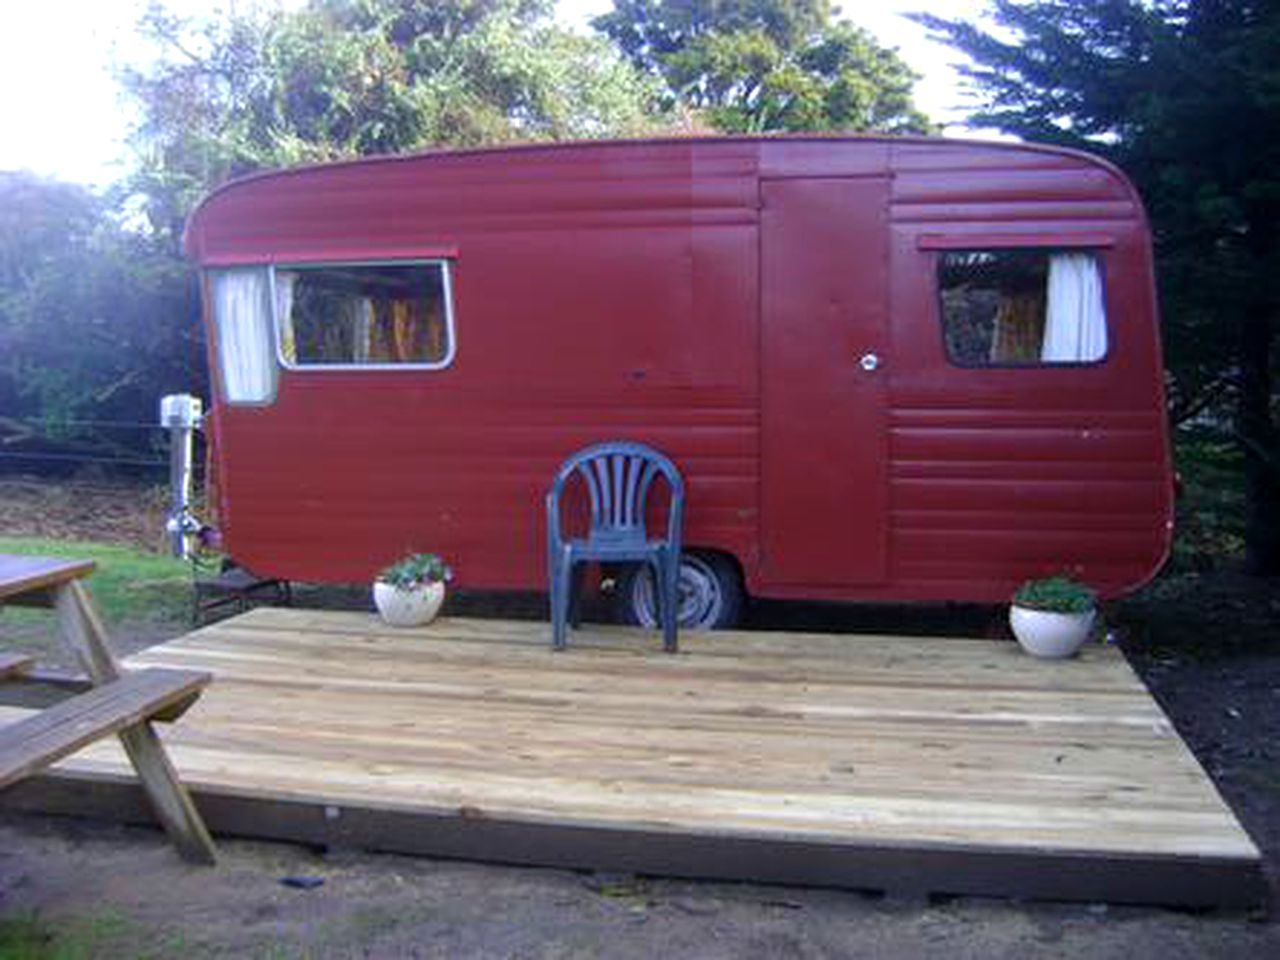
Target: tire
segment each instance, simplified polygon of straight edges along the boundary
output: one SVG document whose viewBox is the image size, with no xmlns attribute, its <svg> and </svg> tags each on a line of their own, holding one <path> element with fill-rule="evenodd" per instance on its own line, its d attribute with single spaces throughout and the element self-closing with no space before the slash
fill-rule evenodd
<svg viewBox="0 0 1280 960">
<path fill-rule="evenodd" d="M 691 552 L 681 555 L 678 587 L 679 629 L 703 630 L 732 628 L 739 621 L 744 599 L 742 581 L 735 563 L 723 554 Z M 657 628 L 653 590 L 653 569 L 644 563 L 627 567 L 620 580 L 617 595 L 619 619 L 624 623 L 651 628 Z"/>
</svg>

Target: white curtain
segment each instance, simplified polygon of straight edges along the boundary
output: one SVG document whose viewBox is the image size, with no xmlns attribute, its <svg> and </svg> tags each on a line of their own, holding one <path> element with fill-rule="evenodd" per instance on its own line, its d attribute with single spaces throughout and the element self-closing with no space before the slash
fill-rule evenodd
<svg viewBox="0 0 1280 960">
<path fill-rule="evenodd" d="M 1047 363 L 1091 362 L 1103 358 L 1107 350 L 1107 335 L 1102 282 L 1097 260 L 1093 255 L 1072 253 L 1051 255 L 1049 267 L 1046 318 L 1041 360 Z"/>
<path fill-rule="evenodd" d="M 230 403 L 249 403 L 270 401 L 274 388 L 275 364 L 271 346 L 269 276 L 265 267 L 227 269 L 213 273 L 212 295 L 225 399 Z"/>
<path fill-rule="evenodd" d="M 282 356 L 287 363 L 295 363 L 297 359 L 295 335 L 292 314 L 295 284 L 298 277 L 297 273 L 288 271 L 276 271 L 274 279 L 275 303 L 275 315 L 280 338 Z"/>
</svg>

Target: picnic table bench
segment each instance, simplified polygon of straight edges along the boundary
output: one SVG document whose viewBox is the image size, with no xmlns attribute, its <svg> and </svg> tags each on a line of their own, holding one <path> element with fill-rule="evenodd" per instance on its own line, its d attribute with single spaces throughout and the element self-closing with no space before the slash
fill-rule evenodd
<svg viewBox="0 0 1280 960">
<path fill-rule="evenodd" d="M 0 554 L 0 605 L 51 605 L 56 612 L 60 635 L 71 648 L 90 683 L 70 683 L 71 695 L 20 721 L 0 727 L 0 789 L 41 770 L 97 739 L 117 734 L 160 821 L 184 859 L 207 864 L 215 861 L 214 846 L 203 821 L 150 722 L 175 720 L 193 704 L 212 677 L 207 673 L 166 669 L 122 670 L 110 649 L 104 627 L 81 580 L 95 569 L 94 561 Z M 32 657 L 0 652 L 0 681 L 24 681 L 36 668 Z"/>
</svg>

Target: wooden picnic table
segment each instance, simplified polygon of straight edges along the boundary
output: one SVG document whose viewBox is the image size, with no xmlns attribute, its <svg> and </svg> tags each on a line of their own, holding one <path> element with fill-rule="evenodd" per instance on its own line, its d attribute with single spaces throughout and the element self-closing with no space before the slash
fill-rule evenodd
<svg viewBox="0 0 1280 960">
<path fill-rule="evenodd" d="M 202 819 L 151 724 L 152 720 L 175 720 L 193 703 L 212 678 L 206 673 L 153 668 L 124 672 L 111 651 L 104 628 L 82 580 L 96 569 L 93 560 L 0 554 L 0 604 L 53 606 L 60 633 L 93 686 L 20 721 L 0 728 L 0 789 L 46 767 L 92 741 L 115 733 L 119 738 L 160 821 L 184 859 L 207 864 L 216 861 L 213 843 Z M 0 680 L 20 678 L 34 666 L 30 658 L 0 653 Z"/>
</svg>

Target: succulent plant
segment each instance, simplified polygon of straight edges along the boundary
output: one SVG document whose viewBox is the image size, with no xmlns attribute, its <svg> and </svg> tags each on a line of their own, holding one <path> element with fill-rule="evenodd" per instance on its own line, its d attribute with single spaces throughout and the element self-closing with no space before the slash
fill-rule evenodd
<svg viewBox="0 0 1280 960">
<path fill-rule="evenodd" d="M 446 582 L 452 579 L 452 570 L 437 554 L 411 553 L 381 571 L 377 577 L 378 581 L 392 586 L 400 590 L 410 590 L 419 586 L 437 582 Z"/>
<path fill-rule="evenodd" d="M 1013 601 L 1016 605 L 1037 610 L 1062 613 L 1084 613 L 1095 608 L 1098 599 L 1095 591 L 1064 574 L 1047 578 L 1028 580 L 1014 594 Z"/>
</svg>

